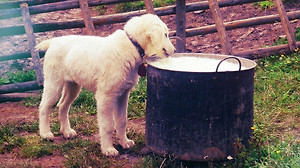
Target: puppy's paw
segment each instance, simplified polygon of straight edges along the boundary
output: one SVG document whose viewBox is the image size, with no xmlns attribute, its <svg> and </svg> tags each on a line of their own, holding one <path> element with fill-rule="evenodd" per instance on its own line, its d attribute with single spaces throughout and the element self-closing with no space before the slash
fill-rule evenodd
<svg viewBox="0 0 300 168">
<path fill-rule="evenodd" d="M 119 155 L 119 152 L 113 147 L 109 147 L 111 148 L 105 148 L 103 149 L 102 147 L 102 153 L 107 156 L 110 157 L 114 157 Z"/>
<path fill-rule="evenodd" d="M 65 129 L 60 131 L 63 133 L 64 138 L 68 138 L 66 139 L 70 138 L 73 138 L 77 136 L 77 135 L 76 131 L 70 128 L 71 129 Z"/>
<path fill-rule="evenodd" d="M 51 132 L 40 132 L 40 135 L 43 139 L 52 140 L 54 139 L 54 134 Z"/>
<path fill-rule="evenodd" d="M 133 147 L 135 144 L 133 140 L 130 140 L 128 139 L 123 142 L 120 142 L 120 145 L 125 149 L 127 149 Z"/>
</svg>

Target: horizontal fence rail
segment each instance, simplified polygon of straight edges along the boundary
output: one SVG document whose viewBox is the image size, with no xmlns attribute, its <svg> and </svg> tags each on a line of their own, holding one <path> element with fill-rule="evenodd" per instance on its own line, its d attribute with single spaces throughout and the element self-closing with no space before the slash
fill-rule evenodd
<svg viewBox="0 0 300 168">
<path fill-rule="evenodd" d="M 36 14 L 50 12 L 56 11 L 63 10 L 78 8 L 80 7 L 79 2 L 78 0 L 67 0 L 69 1 L 55 2 L 56 3 L 43 4 L 29 7 L 30 14 Z M 186 4 L 186 12 L 190 12 L 198 10 L 204 10 L 209 9 L 209 6 L 207 1 L 201 1 L 203 2 L 190 3 Z M 141 1 L 139 0 L 121 0 L 123 1 L 117 0 L 89 0 L 89 6 L 96 6 L 103 5 L 116 4 L 122 2 L 122 3 L 126 2 Z M 221 7 L 225 7 L 239 5 L 243 4 L 257 2 L 262 1 L 264 0 L 227 0 L 219 2 L 219 6 Z M 19 17 L 21 16 L 20 9 L 7 9 L 9 10 L 4 10 L 0 11 L 0 19 L 6 19 L 15 17 Z M 169 7 L 164 7 L 168 14 L 174 14 L 174 10 L 176 10 L 176 6 L 174 5 Z"/>
<path fill-rule="evenodd" d="M 17 1 L 8 1 L 0 2 L 0 10 L 5 9 L 19 8 L 21 3 L 26 3 L 30 6 L 43 4 L 48 3 L 50 3 L 62 1 L 67 1 L 65 0 L 19 0 L 21 1 L 15 0 Z"/>
<path fill-rule="evenodd" d="M 23 92 L 34 90 L 37 90 L 43 88 L 43 86 L 38 84 L 38 82 L 36 81 L 28 81 L 30 82 L 26 82 L 13 84 L 0 85 L 0 94 L 10 93 Z"/>
<path fill-rule="evenodd" d="M 52 3 L 39 5 L 29 7 L 29 11 L 31 15 L 36 14 L 51 12 L 63 10 L 78 8 L 80 7 L 79 1 L 77 0 L 70 0 L 66 1 Z M 6 19 L 10 18 L 19 17 L 21 16 L 20 9 L 18 8 L 16 9 L 12 9 L 4 10 L 0 11 L 0 20 L 2 19 Z M 120 3 L 120 0 L 100 0 L 102 1 L 96 0 L 90 0 L 89 2 L 89 6 L 109 5 L 112 4 Z M 139 1 L 141 0 L 122 0 L 122 3 L 125 2 Z"/>
</svg>

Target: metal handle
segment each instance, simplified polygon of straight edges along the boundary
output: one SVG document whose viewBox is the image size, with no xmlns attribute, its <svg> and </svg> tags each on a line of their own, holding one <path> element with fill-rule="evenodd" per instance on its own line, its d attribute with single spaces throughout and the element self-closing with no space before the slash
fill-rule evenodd
<svg viewBox="0 0 300 168">
<path fill-rule="evenodd" d="M 218 63 L 216 70 L 217 73 L 219 68 L 219 67 L 223 61 L 227 60 L 228 59 L 234 59 L 238 61 L 239 65 L 239 71 L 241 71 L 241 62 L 238 58 L 234 57 L 227 57 L 223 59 Z"/>
<path fill-rule="evenodd" d="M 172 36 L 168 38 L 173 39 L 175 39 L 180 41 L 182 45 L 186 45 L 185 44 L 182 38 L 181 38 L 177 36 Z"/>
</svg>

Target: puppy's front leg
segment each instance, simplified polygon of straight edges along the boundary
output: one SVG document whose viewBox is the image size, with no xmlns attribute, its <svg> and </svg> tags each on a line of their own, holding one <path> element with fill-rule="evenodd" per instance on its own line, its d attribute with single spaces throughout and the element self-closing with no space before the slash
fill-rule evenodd
<svg viewBox="0 0 300 168">
<path fill-rule="evenodd" d="M 114 124 L 113 119 L 113 108 L 115 104 L 113 100 L 115 100 L 114 99 L 104 94 L 96 93 L 97 109 L 97 117 L 100 135 L 100 139 L 101 149 L 102 153 L 107 156 L 115 156 L 119 155 L 119 152 L 115 149 L 113 145 L 113 141 L 112 137 L 114 129 L 113 124 Z"/>
<path fill-rule="evenodd" d="M 114 112 L 114 119 L 117 135 L 116 133 L 118 140 L 119 138 L 119 144 L 124 148 L 129 148 L 135 145 L 134 141 L 131 140 L 127 138 L 126 134 L 127 116 L 127 112 L 128 100 L 130 91 L 128 90 L 118 98 L 117 103 L 117 108 Z"/>
</svg>

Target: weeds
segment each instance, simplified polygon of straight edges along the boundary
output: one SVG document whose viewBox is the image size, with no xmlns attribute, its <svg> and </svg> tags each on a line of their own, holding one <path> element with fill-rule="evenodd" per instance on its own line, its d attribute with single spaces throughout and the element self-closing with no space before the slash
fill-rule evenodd
<svg viewBox="0 0 300 168">
<path fill-rule="evenodd" d="M 36 78 L 34 70 L 28 70 L 24 71 L 19 71 L 13 72 L 9 72 L 5 75 L 8 77 L 1 77 L 0 80 L 0 85 L 9 84 L 24 82 L 36 80 Z"/>
<path fill-rule="evenodd" d="M 262 10 L 265 9 L 263 10 L 268 9 L 275 7 L 275 4 L 273 0 L 265 0 L 267 1 L 254 2 L 254 6 L 259 6 L 261 10 L 262 8 Z M 283 0 L 284 3 L 287 3 L 297 1 L 295 0 Z"/>
<path fill-rule="evenodd" d="M 57 145 L 51 142 L 40 139 L 42 138 L 34 134 L 34 136 L 30 136 L 26 137 L 23 143 L 20 147 L 22 156 L 28 158 L 38 158 L 40 157 L 52 155 L 57 148 Z"/>
<path fill-rule="evenodd" d="M 253 167 L 271 167 L 269 166 L 282 167 L 278 165 L 288 165 L 295 160 L 299 160 L 299 155 L 295 155 L 299 149 L 299 137 L 293 132 L 300 127 L 299 123 L 300 101 L 299 83 L 300 79 L 299 71 L 300 69 L 298 62 L 300 61 L 300 52 L 298 51 L 290 55 L 271 56 L 267 58 L 258 61 L 259 65 L 256 70 L 255 82 L 254 105 L 254 128 L 253 126 L 254 134 L 251 143 L 252 146 L 248 152 L 247 157 L 241 157 L 245 160 L 246 159 L 248 165 L 256 165 Z M 291 146 L 292 151 L 286 149 Z M 282 154 L 281 151 L 285 151 Z"/>
<path fill-rule="evenodd" d="M 10 152 L 15 148 L 21 146 L 22 143 L 24 139 L 19 137 L 14 136 L 16 131 L 17 131 L 16 128 L 11 126 L 12 125 L 7 124 L 5 125 L 1 125 L 0 132 L 0 153 L 4 154 L 6 152 Z"/>
<path fill-rule="evenodd" d="M 276 46 L 274 45 L 287 44 L 288 43 L 287 38 L 280 38 L 276 40 L 273 45 Z M 294 33 L 296 41 L 300 41 L 300 27 L 296 28 L 296 29 Z M 299 52 L 297 50 L 297 48 L 295 52 Z"/>
<path fill-rule="evenodd" d="M 254 5 L 257 6 L 258 6 L 262 9 L 266 9 L 273 8 L 275 5 L 273 1 L 271 0 L 265 0 L 267 1 L 255 2 Z"/>
<path fill-rule="evenodd" d="M 60 150 L 61 154 L 66 158 L 65 165 L 67 167 L 110 167 L 110 164 L 109 159 L 101 154 L 100 148 L 99 144 L 95 142 L 91 142 L 87 140 L 75 139 L 69 141 L 62 145 L 61 149 Z"/>
<path fill-rule="evenodd" d="M 99 6 L 92 8 L 96 11 L 98 11 L 99 15 L 104 15 L 105 14 L 107 9 L 107 5 L 103 5 Z"/>
<path fill-rule="evenodd" d="M 115 7 L 115 9 L 117 13 L 133 11 L 134 10 L 140 10 L 145 9 L 145 6 L 143 1 L 139 1 L 135 2 L 130 2 L 117 4 Z M 160 7 L 164 6 L 171 5 L 175 4 L 177 2 L 174 0 L 154 0 L 153 2 L 153 6 L 156 7 Z"/>
</svg>

